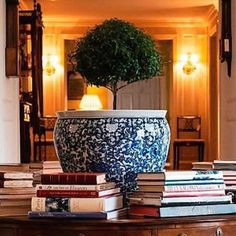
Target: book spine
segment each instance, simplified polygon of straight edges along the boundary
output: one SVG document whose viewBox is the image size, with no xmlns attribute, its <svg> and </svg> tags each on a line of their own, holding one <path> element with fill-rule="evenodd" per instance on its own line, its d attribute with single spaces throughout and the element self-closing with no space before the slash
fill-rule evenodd
<svg viewBox="0 0 236 236">
<path fill-rule="evenodd" d="M 225 214 L 229 214 L 236 213 L 236 204 L 221 204 L 217 205 L 216 204 L 212 205 L 208 205 L 188 206 L 184 206 L 160 207 L 160 217 L 171 217 L 190 216 L 197 216 L 206 215 Z"/>
<path fill-rule="evenodd" d="M 41 177 L 41 183 L 44 184 L 97 184 L 97 176 L 95 175 L 74 175 L 68 174 L 70 175 L 62 174 L 42 174 Z"/>
<path fill-rule="evenodd" d="M 123 206 L 123 197 L 124 196 L 120 195 L 119 196 L 115 196 L 108 198 L 89 198 L 91 199 L 85 198 L 50 198 L 36 197 L 32 197 L 31 206 L 31 210 L 36 212 L 40 211 L 55 212 L 60 212 L 64 211 L 69 212 L 93 212 L 108 211 L 120 208 L 124 207 Z"/>
<path fill-rule="evenodd" d="M 190 191 L 207 190 L 220 190 L 225 189 L 225 184 L 207 184 L 203 185 L 176 185 L 168 186 L 164 186 L 164 191 L 169 192 L 175 192 Z"/>
<path fill-rule="evenodd" d="M 98 191 L 110 189 L 115 187 L 115 183 L 105 183 L 107 184 L 95 185 L 77 185 L 71 184 L 73 185 L 60 185 L 46 184 L 40 185 L 42 184 L 37 185 L 36 188 L 38 190 L 70 190 L 91 191 Z"/>
<path fill-rule="evenodd" d="M 12 173 L 5 173 L 4 175 L 4 179 L 20 180 L 25 179 L 33 179 L 33 173 L 18 173 L 20 172 L 14 173 L 14 172 Z"/>
<path fill-rule="evenodd" d="M 79 212 L 74 213 L 68 212 L 35 212 L 31 211 L 29 212 L 28 213 L 28 217 L 33 219 L 34 218 L 67 218 L 84 219 L 105 219 L 107 218 L 107 214 L 104 212 L 83 212 L 77 213 Z"/>
<path fill-rule="evenodd" d="M 165 182 L 165 186 L 183 185 L 198 185 L 215 184 L 224 184 L 224 182 L 223 178 L 221 179 L 217 179 L 201 180 L 166 180 Z"/>
<path fill-rule="evenodd" d="M 182 180 L 186 179 L 191 180 L 204 180 L 217 179 L 221 179 L 223 178 L 223 174 L 221 171 L 215 170 L 210 170 L 208 171 L 198 171 L 180 172 L 182 171 L 174 172 L 165 172 L 165 177 L 164 175 L 165 180 Z"/>
<path fill-rule="evenodd" d="M 159 211 L 159 207 L 151 206 L 132 205 L 131 205 L 129 209 L 128 208 L 128 213 L 129 215 L 138 216 L 148 216 L 159 217 L 160 215 Z"/>
<path fill-rule="evenodd" d="M 8 188 L 8 187 L 11 188 L 20 187 L 18 188 L 25 187 L 33 187 L 33 180 L 6 180 L 4 181 L 3 182 L 3 187 Z"/>
<path fill-rule="evenodd" d="M 211 190 L 203 191 L 193 191 L 177 192 L 163 192 L 163 197 L 175 197 L 180 196 L 184 197 L 184 196 L 188 197 L 193 196 L 191 197 L 198 196 L 224 196 L 225 194 L 225 190 L 223 189 L 221 190 L 215 190 L 209 191 Z"/>
<path fill-rule="evenodd" d="M 99 192 L 97 191 L 88 191 L 66 190 L 37 190 L 37 197 L 69 197 L 67 198 L 74 197 L 86 197 L 90 198 L 95 197 L 99 197 Z"/>
</svg>

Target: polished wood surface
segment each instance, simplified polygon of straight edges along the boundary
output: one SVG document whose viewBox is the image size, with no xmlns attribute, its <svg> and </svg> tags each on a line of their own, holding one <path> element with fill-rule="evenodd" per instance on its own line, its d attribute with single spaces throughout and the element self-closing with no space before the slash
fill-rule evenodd
<svg viewBox="0 0 236 236">
<path fill-rule="evenodd" d="M 102 235 L 127 236 L 192 236 L 209 236 L 213 235 L 224 236 L 232 236 L 236 229 L 236 215 L 222 215 L 218 216 L 185 217 L 177 218 L 147 219 L 130 219 L 108 220 L 82 220 L 60 219 L 29 219 L 26 217 L 0 217 L 0 235 L 3 236 L 50 236 L 54 235 L 59 236 L 98 236 Z"/>
</svg>

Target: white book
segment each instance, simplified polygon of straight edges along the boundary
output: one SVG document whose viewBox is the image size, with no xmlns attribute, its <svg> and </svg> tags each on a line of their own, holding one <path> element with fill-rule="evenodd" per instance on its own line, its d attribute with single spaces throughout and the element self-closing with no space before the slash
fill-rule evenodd
<svg viewBox="0 0 236 236">
<path fill-rule="evenodd" d="M 6 172 L 2 171 L 0 173 L 0 179 L 33 179 L 33 173 L 31 172 L 10 171 Z"/>
<path fill-rule="evenodd" d="M 162 180 L 167 182 L 168 181 L 190 180 L 204 180 L 219 179 L 223 179 L 223 174 L 221 171 L 215 170 L 211 170 L 207 171 L 167 171 L 163 172 L 147 173 L 139 173 L 137 177 L 139 181 L 140 180 Z"/>
<path fill-rule="evenodd" d="M 213 163 L 216 164 L 235 164 L 236 166 L 236 160 L 214 160 Z"/>
<path fill-rule="evenodd" d="M 28 188 L 32 188 L 33 186 L 33 180 L 4 180 L 1 182 L 0 180 L 1 186 L 1 187 L 8 188 L 24 188 L 22 187 Z"/>
<path fill-rule="evenodd" d="M 232 196 L 230 195 L 226 195 L 222 196 L 205 196 L 187 197 L 177 197 L 163 198 L 161 201 L 163 205 L 169 205 L 174 204 L 179 205 L 183 204 L 187 205 L 196 204 L 202 204 L 200 203 L 208 204 L 213 203 L 211 204 L 222 203 L 232 203 Z"/>
<path fill-rule="evenodd" d="M 124 207 L 123 206 L 123 195 L 118 194 L 120 195 L 115 195 L 111 196 L 96 198 L 48 198 L 32 197 L 31 206 L 31 210 L 36 212 L 43 211 L 50 212 L 55 211 L 55 212 L 59 211 L 74 212 L 93 212 L 110 211 Z"/>
<path fill-rule="evenodd" d="M 214 204 L 210 205 L 208 204 L 206 205 L 182 206 L 160 207 L 159 209 L 160 213 L 160 217 L 173 217 L 192 216 L 210 215 L 229 214 L 235 214 L 236 212 L 236 204 Z"/>
<path fill-rule="evenodd" d="M 154 181 L 137 181 L 139 187 L 142 189 L 142 186 L 153 186 L 153 189 L 155 189 L 155 191 L 162 191 L 173 192 L 188 191 L 207 190 L 212 190 L 225 189 L 225 184 L 207 184 L 209 183 L 203 184 L 195 184 L 177 185 L 155 185 Z"/>
<path fill-rule="evenodd" d="M 63 173 L 63 170 L 60 168 L 49 168 L 47 169 L 48 168 L 42 170 L 42 174 L 59 173 Z"/>
</svg>

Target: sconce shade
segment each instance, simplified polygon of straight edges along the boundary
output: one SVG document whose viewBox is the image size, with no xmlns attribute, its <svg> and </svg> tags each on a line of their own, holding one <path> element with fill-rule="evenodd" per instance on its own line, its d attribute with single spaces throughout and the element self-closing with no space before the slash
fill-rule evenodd
<svg viewBox="0 0 236 236">
<path fill-rule="evenodd" d="M 50 76 L 54 74 L 56 70 L 54 66 L 52 64 L 50 60 L 48 60 L 46 64 L 44 69 L 47 75 Z"/>
<path fill-rule="evenodd" d="M 102 109 L 102 104 L 98 96 L 99 95 L 91 94 L 84 94 L 82 98 L 80 104 L 80 109 L 83 110 L 97 110 Z"/>
<path fill-rule="evenodd" d="M 192 74 L 196 69 L 196 65 L 197 61 L 198 60 L 196 56 L 192 55 L 189 52 L 188 54 L 184 56 L 183 64 L 183 68 L 182 68 L 184 73 L 188 75 Z"/>
</svg>

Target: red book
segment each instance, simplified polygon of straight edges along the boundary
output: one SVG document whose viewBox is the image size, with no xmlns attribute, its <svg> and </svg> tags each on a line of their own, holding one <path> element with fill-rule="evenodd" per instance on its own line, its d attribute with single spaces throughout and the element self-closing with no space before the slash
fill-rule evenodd
<svg viewBox="0 0 236 236">
<path fill-rule="evenodd" d="M 86 198 L 90 198 L 107 196 L 113 194 L 120 193 L 120 188 L 114 188 L 112 189 L 105 190 L 101 191 L 77 190 L 37 190 L 37 197 L 71 197 L 76 198 L 76 197 L 80 198 L 81 197 Z"/>
<path fill-rule="evenodd" d="M 159 207 L 155 206 L 136 205 L 131 205 L 128 211 L 128 214 L 131 216 L 141 216 L 145 217 L 143 216 L 154 217 L 159 217 L 160 215 L 159 211 Z"/>
<path fill-rule="evenodd" d="M 41 177 L 41 183 L 44 184 L 98 184 L 105 183 L 106 181 L 106 175 L 105 173 L 101 173 L 83 172 L 79 172 L 77 173 L 60 173 L 42 174 Z"/>
</svg>

